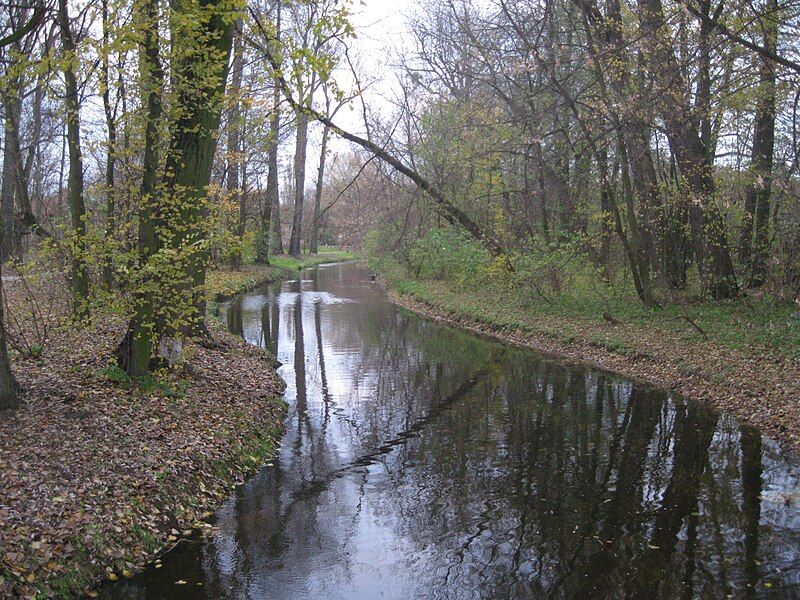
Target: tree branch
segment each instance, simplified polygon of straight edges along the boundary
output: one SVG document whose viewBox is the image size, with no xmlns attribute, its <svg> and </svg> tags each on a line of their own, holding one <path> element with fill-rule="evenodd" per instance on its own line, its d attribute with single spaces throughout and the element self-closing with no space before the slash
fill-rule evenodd
<svg viewBox="0 0 800 600">
<path fill-rule="evenodd" d="M 505 256 L 505 250 L 499 242 L 483 232 L 482 228 L 460 209 L 451 203 L 441 191 L 420 174 L 406 165 L 386 150 L 369 140 L 344 130 L 324 115 L 309 106 L 301 106 L 294 98 L 286 80 L 281 73 L 280 64 L 269 48 L 269 44 L 263 45 L 253 41 L 266 58 L 275 73 L 275 79 L 292 109 L 299 113 L 304 112 L 317 121 L 327 126 L 340 137 L 360 146 L 410 179 L 431 198 L 445 215 L 462 226 L 477 240 L 483 243 L 493 256 Z M 256 13 L 250 8 L 250 13 L 260 31 L 269 42 L 273 40 L 261 23 Z"/>
</svg>

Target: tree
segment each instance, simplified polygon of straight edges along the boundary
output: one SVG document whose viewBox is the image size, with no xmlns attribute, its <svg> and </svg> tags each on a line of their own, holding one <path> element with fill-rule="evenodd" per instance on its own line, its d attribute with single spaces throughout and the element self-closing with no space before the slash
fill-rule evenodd
<svg viewBox="0 0 800 600">
<path fill-rule="evenodd" d="M 243 66 L 244 58 L 244 46 L 242 24 L 240 20 L 235 26 L 233 46 L 233 60 L 231 68 L 232 77 L 229 95 L 232 99 L 232 106 L 230 111 L 228 128 L 226 182 L 228 191 L 237 206 L 237 220 L 234 233 L 237 239 L 237 246 L 234 250 L 232 258 L 232 266 L 237 269 L 241 267 L 242 259 L 242 240 L 245 230 L 247 211 L 247 196 L 245 191 L 243 150 L 241 146 L 243 116 L 241 115 Z"/>
<path fill-rule="evenodd" d="M 148 107 L 146 128 L 150 128 L 150 156 L 146 144 L 145 155 L 148 165 L 144 171 L 139 233 L 139 259 L 142 275 L 140 279 L 135 310 L 125 338 L 118 349 L 118 358 L 130 375 L 140 375 L 148 370 L 151 355 L 157 342 L 187 335 L 205 335 L 205 303 L 203 287 L 209 253 L 206 202 L 229 64 L 236 13 L 234 6 L 220 0 L 210 0 L 199 5 L 187 0 L 180 0 L 171 5 L 170 21 L 174 43 L 171 58 L 171 75 L 175 103 L 163 176 L 158 181 L 156 169 L 155 139 L 160 123 L 161 107 L 158 94 L 163 94 L 158 55 L 157 0 L 149 0 L 146 6 L 145 30 L 140 58 L 147 66 L 144 90 Z M 157 308 L 154 302 L 160 298 L 165 300 Z"/>
<path fill-rule="evenodd" d="M 0 283 L 0 410 L 11 409 L 16 408 L 20 403 L 19 387 L 13 374 L 11 369 L 6 338 L 6 332 L 4 323 L 3 306 L 4 306 L 2 285 Z M 0 263 L 0 279 L 2 276 L 2 266 Z"/>
<path fill-rule="evenodd" d="M 707 145 L 702 138 L 691 109 L 685 83 L 673 51 L 666 36 L 668 31 L 664 16 L 661 0 L 638 0 L 642 28 L 646 36 L 646 55 L 651 69 L 663 93 L 659 107 L 666 129 L 666 134 L 686 183 L 685 191 L 688 197 L 688 210 L 696 263 L 702 277 L 714 300 L 738 296 L 738 284 L 731 258 L 723 219 L 715 200 L 715 186 L 711 159 Z"/>
<path fill-rule="evenodd" d="M 71 28 L 68 4 L 67 0 L 58 0 L 58 22 L 62 48 L 62 67 L 65 85 L 65 116 L 67 127 L 67 143 L 69 151 L 69 171 L 67 189 L 67 201 L 69 208 L 71 223 L 70 237 L 71 249 L 71 259 L 70 276 L 73 298 L 73 311 L 80 316 L 84 316 L 88 313 L 89 279 L 86 261 L 86 212 L 84 200 L 84 176 L 80 126 L 80 101 L 76 73 L 76 65 L 77 57 L 75 40 Z"/>
<path fill-rule="evenodd" d="M 112 106 L 111 97 L 112 84 L 110 77 L 110 31 L 111 27 L 108 0 L 102 0 L 102 27 L 103 41 L 101 61 L 101 90 L 107 133 L 107 146 L 105 172 L 106 222 L 105 235 L 107 244 L 111 247 L 114 243 L 115 225 L 115 185 L 117 133 L 116 122 L 116 107 Z M 103 280 L 109 288 L 113 282 L 113 257 L 108 257 L 103 267 Z"/>
<path fill-rule="evenodd" d="M 770 247 L 769 224 L 773 161 L 775 140 L 776 96 L 776 66 L 774 61 L 766 54 L 759 54 L 755 57 L 759 64 L 759 83 L 756 92 L 756 104 L 749 176 L 750 180 L 744 193 L 744 214 L 741 231 L 739 253 L 741 262 L 751 267 L 750 287 L 758 287 L 764 284 L 767 274 L 767 259 Z M 776 0 L 770 0 L 767 9 L 760 19 L 763 29 L 763 44 L 767 51 L 774 54 L 777 50 L 779 8 Z"/>
<path fill-rule="evenodd" d="M 320 157 L 317 172 L 317 179 L 315 188 L 314 207 L 311 237 L 309 244 L 310 253 L 315 254 L 318 252 L 319 240 L 319 233 L 321 225 L 322 211 L 321 207 L 325 173 L 326 160 L 328 149 L 328 143 L 331 129 L 327 126 L 323 126 L 322 138 L 320 148 Z"/>
<path fill-rule="evenodd" d="M 272 110 L 270 118 L 269 148 L 268 155 L 268 175 L 265 204 L 262 208 L 262 215 L 261 219 L 263 240 L 259 257 L 259 262 L 267 264 L 269 250 L 280 255 L 284 252 L 281 223 L 280 204 L 279 177 L 278 173 L 279 165 L 278 159 L 280 142 L 280 121 L 281 113 L 280 106 L 281 92 L 275 76 L 273 74 L 272 105 Z M 280 56 L 281 32 L 281 14 L 282 0 L 275 0 L 275 38 L 272 46 L 276 56 Z M 282 64 L 278 59 L 278 68 Z"/>
<path fill-rule="evenodd" d="M 157 187 L 159 159 L 158 150 L 160 140 L 159 125 L 163 114 L 161 94 L 164 83 L 164 75 L 161 63 L 158 32 L 160 22 L 158 0 L 147 0 L 134 15 L 141 34 L 139 46 L 139 59 L 141 67 L 141 83 L 142 103 L 147 109 L 144 135 L 143 172 L 141 182 L 138 218 L 137 255 L 140 276 L 135 283 L 133 298 L 133 315 L 126 334 L 117 350 L 117 360 L 130 376 L 142 376 L 149 371 L 154 344 L 159 334 L 155 317 L 155 293 L 159 287 L 157 262 L 160 245 L 158 232 L 161 197 Z"/>
</svg>

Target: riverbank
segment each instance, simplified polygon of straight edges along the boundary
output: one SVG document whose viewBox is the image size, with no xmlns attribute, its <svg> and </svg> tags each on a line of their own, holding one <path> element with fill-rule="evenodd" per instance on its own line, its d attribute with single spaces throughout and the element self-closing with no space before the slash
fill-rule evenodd
<svg viewBox="0 0 800 600">
<path fill-rule="evenodd" d="M 101 581 L 128 576 L 181 537 L 199 535 L 208 528 L 203 519 L 244 479 L 275 455 L 286 405 L 278 397 L 284 386 L 274 370 L 272 356 L 219 329 L 212 321 L 208 324 L 216 344 L 190 346 L 188 368 L 133 382 L 108 360 L 124 330 L 124 320 L 114 315 L 97 316 L 94 325 L 74 328 L 63 321 L 69 302 L 65 297 L 51 316 L 52 331 L 39 358 L 13 357 L 13 370 L 25 391 L 23 407 L 0 416 L 0 597 L 71 597 L 84 594 Z M 10 307 L 21 310 L 21 291 L 11 281 L 5 285 Z"/>
<path fill-rule="evenodd" d="M 304 255 L 300 258 L 284 255 L 270 257 L 270 265 L 247 264 L 238 269 L 224 268 L 214 268 L 209 270 L 207 274 L 206 287 L 207 296 L 211 302 L 219 302 L 241 293 L 247 292 L 261 285 L 285 278 L 290 277 L 299 270 L 326 263 L 352 260 L 355 256 L 349 251 L 331 249 L 322 251 L 317 254 Z"/>
<path fill-rule="evenodd" d="M 747 333 L 732 341 L 731 326 L 714 328 L 714 324 L 689 317 L 694 323 L 668 312 L 650 312 L 634 319 L 603 313 L 602 309 L 590 316 L 523 296 L 519 291 L 501 286 L 464 288 L 454 283 L 410 279 L 399 269 L 389 269 L 384 279 L 394 300 L 408 309 L 433 319 L 562 359 L 617 373 L 631 379 L 669 389 L 685 397 L 711 404 L 758 428 L 787 447 L 800 452 L 800 360 L 793 354 L 798 350 L 775 338 L 776 344 L 760 343 L 769 333 L 763 324 L 740 325 Z M 774 335 L 795 336 L 800 323 L 790 318 L 772 326 Z"/>
</svg>

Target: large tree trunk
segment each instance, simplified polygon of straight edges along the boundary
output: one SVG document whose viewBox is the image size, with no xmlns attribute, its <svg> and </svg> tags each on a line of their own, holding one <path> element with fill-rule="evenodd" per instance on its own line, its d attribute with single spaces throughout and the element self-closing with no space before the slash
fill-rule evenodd
<svg viewBox="0 0 800 600">
<path fill-rule="evenodd" d="M 69 158 L 69 170 L 67 188 L 67 201 L 70 213 L 71 225 L 70 233 L 72 240 L 70 277 L 73 296 L 73 311 L 80 316 L 88 313 L 89 277 L 85 258 L 86 216 L 84 200 L 84 182 L 80 132 L 79 98 L 75 67 L 76 58 L 75 53 L 76 46 L 71 30 L 68 9 L 68 0 L 58 0 L 58 19 L 62 45 L 62 55 L 65 84 L 65 116 L 67 124 L 67 139 Z"/>
<path fill-rule="evenodd" d="M 310 252 L 314 254 L 318 253 L 319 236 L 319 232 L 321 225 L 321 204 L 327 153 L 327 146 L 330 133 L 330 128 L 324 125 L 322 138 L 320 159 L 317 174 L 317 179 L 315 193 L 314 214 L 310 244 Z"/>
<path fill-rule="evenodd" d="M 168 296 L 157 311 L 147 285 L 142 284 L 129 330 L 118 352 L 129 374 L 136 375 L 147 372 L 155 342 L 176 335 L 204 333 L 205 304 L 203 290 L 208 254 L 204 204 L 210 177 L 233 37 L 233 20 L 229 9 L 218 0 L 198 6 L 187 0 L 177 0 L 170 8 L 179 13 L 173 35 L 180 48 L 172 71 L 177 94 L 176 118 L 162 182 L 156 186 L 157 164 L 155 146 L 161 111 L 158 95 L 163 84 L 158 57 L 158 0 L 148 0 L 145 22 L 146 31 L 142 55 L 146 67 L 144 89 L 147 95 L 150 152 L 144 159 L 153 162 L 146 168 L 142 186 L 153 191 L 142 198 L 139 238 L 140 261 L 143 265 L 155 258 L 161 271 L 145 276 L 155 280 L 155 289 Z M 190 32 L 180 29 L 182 23 L 194 23 Z M 204 77 L 201 83 L 197 78 L 201 73 Z"/>
<path fill-rule="evenodd" d="M 774 62 L 763 55 L 759 55 L 760 65 L 759 75 L 760 80 L 758 89 L 750 170 L 750 179 L 745 194 L 745 213 L 740 244 L 740 259 L 746 264 L 751 261 L 752 252 L 750 287 L 759 287 L 765 282 L 767 273 L 767 260 L 770 246 L 769 221 L 775 132 L 776 100 L 776 75 Z M 762 16 L 764 24 L 764 45 L 771 53 L 777 50 L 778 25 L 776 12 L 778 8 L 775 0 L 770 1 L 771 14 Z"/>
<path fill-rule="evenodd" d="M 162 118 L 161 91 L 164 84 L 164 73 L 160 62 L 158 32 L 159 23 L 158 0 L 148 0 L 144 6 L 139 25 L 142 29 L 143 35 L 140 51 L 142 102 L 147 108 L 144 143 L 143 174 L 140 190 L 138 237 L 138 256 L 139 268 L 144 272 L 148 272 L 147 265 L 158 249 L 157 225 L 159 220 L 161 198 L 156 189 L 158 178 L 158 158 L 159 126 Z M 156 336 L 154 299 L 148 287 L 153 284 L 158 287 L 154 272 L 142 277 L 134 296 L 134 314 L 127 333 L 118 350 L 118 361 L 130 376 L 140 376 L 148 373 Z"/>
<path fill-rule="evenodd" d="M 309 116 L 302 110 L 298 116 L 296 135 L 296 144 L 294 160 L 294 208 L 289 251 L 292 256 L 299 257 L 301 253 L 302 221 L 305 192 L 305 175 L 308 137 Z"/>
<path fill-rule="evenodd" d="M 167 196 L 164 211 L 169 230 L 169 246 L 179 257 L 179 268 L 187 278 L 177 286 L 177 302 L 188 301 L 194 306 L 194 314 L 189 317 L 190 324 L 180 326 L 186 331 L 196 334 L 205 332 L 205 300 L 203 288 L 209 257 L 206 201 L 221 114 L 221 105 L 226 86 L 233 36 L 233 7 L 222 0 L 208 0 L 198 6 L 191 0 L 176 0 L 173 7 L 188 24 L 198 20 L 202 25 L 190 25 L 188 32 L 181 27 L 175 33 L 183 55 L 173 66 L 172 75 L 177 87 L 178 118 L 174 127 L 165 169 L 164 192 Z"/>
</svg>

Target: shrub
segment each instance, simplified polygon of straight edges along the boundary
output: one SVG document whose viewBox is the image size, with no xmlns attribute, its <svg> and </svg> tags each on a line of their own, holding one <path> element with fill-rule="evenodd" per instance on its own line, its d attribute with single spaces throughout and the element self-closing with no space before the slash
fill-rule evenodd
<svg viewBox="0 0 800 600">
<path fill-rule="evenodd" d="M 409 264 L 413 273 L 417 277 L 454 281 L 462 284 L 479 279 L 484 275 L 492 257 L 482 245 L 454 228 L 433 228 L 413 244 L 409 252 Z"/>
</svg>

